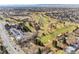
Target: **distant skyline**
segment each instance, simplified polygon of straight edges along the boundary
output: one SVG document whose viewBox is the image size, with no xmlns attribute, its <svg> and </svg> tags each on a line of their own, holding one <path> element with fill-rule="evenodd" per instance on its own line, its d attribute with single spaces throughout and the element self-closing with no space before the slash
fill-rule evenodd
<svg viewBox="0 0 79 59">
<path fill-rule="evenodd" d="M 62 8 L 79 8 L 79 4 L 13 4 L 9 5 L 7 4 L 5 5 L 0 5 L 0 7 L 49 7 Z"/>
</svg>

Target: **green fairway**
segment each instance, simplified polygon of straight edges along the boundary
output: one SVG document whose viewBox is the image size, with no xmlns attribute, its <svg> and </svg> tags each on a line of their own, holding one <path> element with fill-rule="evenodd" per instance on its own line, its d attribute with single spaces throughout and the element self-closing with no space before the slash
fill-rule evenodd
<svg viewBox="0 0 79 59">
<path fill-rule="evenodd" d="M 44 36 L 41 36 L 39 39 L 42 43 L 46 44 L 53 40 L 59 35 L 67 32 L 72 32 L 73 30 L 76 29 L 76 25 L 75 25 L 71 23 L 72 25 L 67 26 L 67 27 L 65 26 L 65 27 L 62 27 L 59 29 L 58 27 L 57 29 L 56 28 L 54 32 L 51 33 L 51 34 L 50 33 Z M 55 19 L 55 20 L 45 15 L 42 14 L 35 15 L 35 17 L 34 18 L 38 20 L 37 22 L 40 22 L 42 24 L 39 26 L 43 28 L 43 31 L 44 33 L 47 32 L 48 26 L 50 24 L 50 22 L 53 22 L 54 21 L 58 23 L 58 20 Z M 60 23 L 64 25 L 63 23 Z M 43 25 L 43 27 L 41 25 Z M 49 22 L 49 21 L 51 21 Z M 68 23 L 67 21 L 66 21 Z M 59 25 L 60 26 L 60 25 Z M 52 30 L 53 30 L 53 29 Z"/>
<path fill-rule="evenodd" d="M 45 44 L 48 43 L 54 39 L 60 34 L 66 33 L 67 32 L 71 32 L 77 28 L 74 26 L 67 26 L 69 27 L 60 28 L 62 29 L 57 29 L 52 33 L 45 36 L 43 36 L 40 38 L 41 42 Z"/>
</svg>

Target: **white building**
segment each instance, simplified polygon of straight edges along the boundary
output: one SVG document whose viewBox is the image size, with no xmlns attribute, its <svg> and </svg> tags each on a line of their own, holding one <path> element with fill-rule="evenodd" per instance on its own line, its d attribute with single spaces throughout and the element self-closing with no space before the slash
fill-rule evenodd
<svg viewBox="0 0 79 59">
<path fill-rule="evenodd" d="M 16 39 L 17 40 L 21 40 L 23 37 L 23 35 L 21 31 L 14 28 L 11 28 L 10 31 Z"/>
<path fill-rule="evenodd" d="M 74 52 L 76 48 L 75 48 L 71 46 L 67 47 L 65 51 L 67 52 L 65 53 L 73 53 Z"/>
</svg>

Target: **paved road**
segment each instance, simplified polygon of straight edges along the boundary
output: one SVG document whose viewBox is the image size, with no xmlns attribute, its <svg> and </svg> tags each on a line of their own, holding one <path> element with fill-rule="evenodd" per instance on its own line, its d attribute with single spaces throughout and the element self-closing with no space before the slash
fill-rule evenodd
<svg viewBox="0 0 79 59">
<path fill-rule="evenodd" d="M 4 21 L 3 24 L 1 21 L 0 26 L 0 35 L 3 41 L 3 43 L 7 50 L 10 54 L 24 54 L 24 51 L 22 50 L 21 49 L 17 44 L 16 46 L 16 43 L 11 40 L 6 30 L 5 31 L 4 23 L 5 25 Z"/>
</svg>

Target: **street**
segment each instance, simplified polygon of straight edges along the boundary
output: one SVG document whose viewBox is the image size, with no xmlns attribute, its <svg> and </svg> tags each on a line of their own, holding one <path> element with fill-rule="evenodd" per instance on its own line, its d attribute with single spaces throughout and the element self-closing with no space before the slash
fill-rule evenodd
<svg viewBox="0 0 79 59">
<path fill-rule="evenodd" d="M 17 44 L 16 46 L 16 43 L 11 40 L 10 39 L 9 35 L 8 35 L 7 31 L 6 31 L 4 26 L 5 22 L 1 22 L 0 25 L 0 35 L 3 41 L 3 44 L 6 48 L 8 52 L 8 53 L 13 54 L 24 54 L 24 51 L 22 50 L 21 49 Z"/>
</svg>

